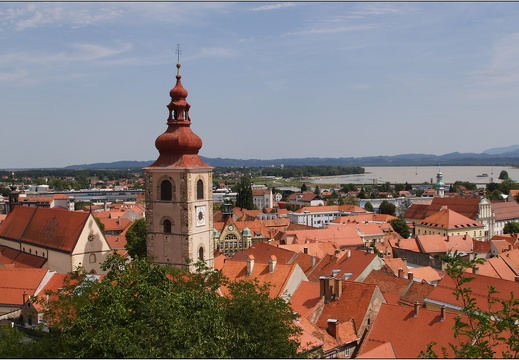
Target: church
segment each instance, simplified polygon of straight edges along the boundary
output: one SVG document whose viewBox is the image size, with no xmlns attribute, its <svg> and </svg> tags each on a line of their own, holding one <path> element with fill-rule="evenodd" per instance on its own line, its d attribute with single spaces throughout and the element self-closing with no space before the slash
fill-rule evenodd
<svg viewBox="0 0 519 360">
<path fill-rule="evenodd" d="M 159 153 L 157 160 L 152 164 L 144 169 L 146 186 L 145 190 L 147 237 L 147 253 L 156 263 L 168 265 L 187 270 L 194 271 L 193 263 L 202 259 L 210 269 L 214 269 L 214 246 L 212 241 L 213 219 L 212 175 L 213 168 L 202 161 L 198 154 L 202 146 L 202 139 L 191 130 L 190 105 L 186 100 L 188 93 L 181 83 L 180 63 L 177 63 L 176 85 L 169 92 L 171 100 L 168 106 L 167 130 L 156 138 L 155 145 Z"/>
</svg>

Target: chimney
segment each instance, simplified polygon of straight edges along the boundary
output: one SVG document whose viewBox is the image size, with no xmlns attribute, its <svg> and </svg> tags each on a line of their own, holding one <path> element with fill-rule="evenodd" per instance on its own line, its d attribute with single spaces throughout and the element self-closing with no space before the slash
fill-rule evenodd
<svg viewBox="0 0 519 360">
<path fill-rule="evenodd" d="M 335 283 L 334 288 L 334 296 L 335 300 L 339 300 L 342 294 L 342 281 L 339 277 L 338 279 L 334 279 Z"/>
<path fill-rule="evenodd" d="M 444 321 L 445 319 L 446 308 L 445 305 L 442 305 L 441 310 L 441 321 Z"/>
<path fill-rule="evenodd" d="M 414 304 L 414 317 L 417 317 L 419 312 L 420 304 L 417 300 Z"/>
<path fill-rule="evenodd" d="M 308 247 L 304 247 L 304 248 L 303 251 L 304 249 L 304 254 L 308 254 Z"/>
<path fill-rule="evenodd" d="M 473 266 L 473 274 L 478 274 L 479 272 L 479 267 L 477 266 Z"/>
<path fill-rule="evenodd" d="M 269 273 L 273 273 L 275 269 L 277 263 L 277 259 L 275 255 L 271 255 L 268 262 L 269 272 Z"/>
<path fill-rule="evenodd" d="M 399 238 L 397 241 L 397 246 L 400 247 L 401 246 L 401 242 Z"/>
<path fill-rule="evenodd" d="M 316 258 L 315 256 L 311 256 L 311 261 L 312 267 L 314 267 L 316 263 Z"/>
<path fill-rule="evenodd" d="M 449 235 L 447 236 L 445 241 L 448 242 L 450 241 L 450 236 Z"/>
<path fill-rule="evenodd" d="M 347 250 L 346 255 L 347 253 L 347 258 L 348 260 L 351 256 L 351 250 Z"/>
<path fill-rule="evenodd" d="M 27 303 L 26 302 L 26 300 L 27 294 L 25 290 L 23 293 L 23 304 Z"/>
<path fill-rule="evenodd" d="M 336 338 L 337 336 L 337 330 L 338 320 L 334 319 L 329 319 L 327 320 L 328 328 L 328 332 L 332 337 Z"/>
<path fill-rule="evenodd" d="M 407 264 L 407 259 L 408 258 L 404 257 L 402 259 L 405 265 L 407 266 L 408 262 Z"/>
<path fill-rule="evenodd" d="M 324 303 L 326 304 L 330 303 L 333 291 L 332 288 L 333 284 L 334 283 L 330 284 L 330 279 L 326 276 L 322 276 L 318 279 L 320 279 L 320 296 L 325 298 L 324 299 Z"/>
<path fill-rule="evenodd" d="M 398 276 L 399 278 L 403 278 L 404 270 L 401 268 L 399 268 L 398 271 Z"/>
<path fill-rule="evenodd" d="M 413 281 L 414 277 L 414 276 L 413 272 L 408 272 L 408 279 L 411 283 Z"/>
<path fill-rule="evenodd" d="M 251 275 L 253 270 L 254 264 L 254 257 L 253 255 L 249 255 L 247 259 L 247 275 Z"/>
</svg>

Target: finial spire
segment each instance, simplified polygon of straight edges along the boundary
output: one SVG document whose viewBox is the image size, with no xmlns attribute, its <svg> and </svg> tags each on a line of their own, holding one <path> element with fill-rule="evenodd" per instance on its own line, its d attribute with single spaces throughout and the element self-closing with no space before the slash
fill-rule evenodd
<svg viewBox="0 0 519 360">
<path fill-rule="evenodd" d="M 177 48 L 175 52 L 176 52 L 177 56 L 177 66 L 176 64 L 177 70 L 177 76 L 180 76 L 180 66 L 181 68 L 180 59 L 180 55 L 182 54 L 182 50 L 181 52 L 179 44 L 177 44 Z"/>
</svg>

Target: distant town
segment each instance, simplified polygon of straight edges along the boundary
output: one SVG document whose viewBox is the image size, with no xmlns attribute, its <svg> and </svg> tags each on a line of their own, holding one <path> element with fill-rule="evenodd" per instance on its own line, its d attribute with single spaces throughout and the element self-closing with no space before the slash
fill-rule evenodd
<svg viewBox="0 0 519 360">
<path fill-rule="evenodd" d="M 107 169 L 31 169 L 0 172 L 0 321 L 5 346 L 0 348 L 3 357 L 208 357 L 265 358 L 304 357 L 317 358 L 518 357 L 518 305 L 513 294 L 519 294 L 519 184 L 504 169 L 483 187 L 462 179 L 446 184 L 441 167 L 427 183 L 315 184 L 309 178 L 364 173 L 362 165 L 301 164 L 266 166 L 213 167 L 198 155 L 203 142 L 190 128 L 189 108 L 177 64 L 177 82 L 170 92 L 168 127 L 154 142 L 160 156 L 141 168 Z"/>
</svg>

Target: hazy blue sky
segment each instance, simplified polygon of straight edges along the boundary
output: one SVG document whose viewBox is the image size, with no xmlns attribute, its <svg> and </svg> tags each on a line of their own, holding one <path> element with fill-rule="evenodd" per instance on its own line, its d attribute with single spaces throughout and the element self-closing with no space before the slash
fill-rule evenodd
<svg viewBox="0 0 519 360">
<path fill-rule="evenodd" d="M 479 153 L 489 148 L 518 144 L 519 113 L 519 3 L 371 2 L 275 2 L 60 3 L 1 3 L 0 8 L 0 168 L 54 167 L 97 162 L 157 159 L 155 140 L 166 128 L 168 95 L 175 82 L 176 47 L 180 43 L 182 84 L 188 91 L 193 131 L 204 140 L 200 155 L 214 157 L 271 159 L 289 157 L 353 157 L 415 153 L 444 154 L 455 151 Z"/>
</svg>

